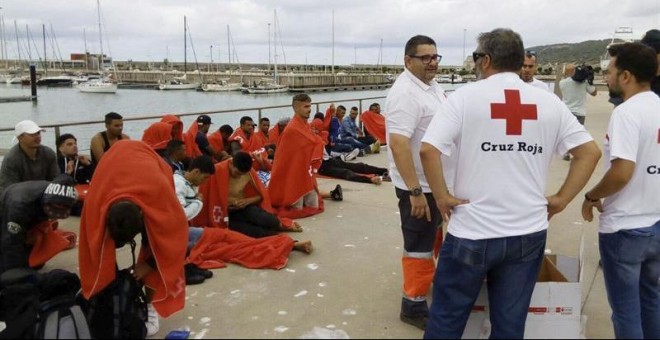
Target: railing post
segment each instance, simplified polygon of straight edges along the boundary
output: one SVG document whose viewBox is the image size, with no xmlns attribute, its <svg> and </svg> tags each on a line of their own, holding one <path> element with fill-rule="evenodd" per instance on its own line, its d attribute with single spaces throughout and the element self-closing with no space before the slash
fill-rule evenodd
<svg viewBox="0 0 660 340">
<path fill-rule="evenodd" d="M 60 133 L 60 126 L 58 125 L 59 126 L 55 126 L 54 131 L 55 129 L 55 146 L 54 150 L 58 150 L 57 147 L 57 142 L 61 134 Z"/>
</svg>

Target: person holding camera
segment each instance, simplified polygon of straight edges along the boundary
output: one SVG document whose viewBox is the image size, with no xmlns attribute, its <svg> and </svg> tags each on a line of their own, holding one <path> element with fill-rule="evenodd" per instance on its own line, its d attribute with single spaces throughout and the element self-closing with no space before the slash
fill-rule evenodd
<svg viewBox="0 0 660 340">
<path fill-rule="evenodd" d="M 586 114 L 586 95 L 596 96 L 597 90 L 593 84 L 594 74 L 592 66 L 584 65 L 575 66 L 574 64 L 568 64 L 564 66 L 564 72 L 565 78 L 559 81 L 559 95 L 562 100 L 577 119 L 580 124 L 584 125 Z M 566 154 L 563 160 L 570 160 L 570 155 Z"/>
</svg>

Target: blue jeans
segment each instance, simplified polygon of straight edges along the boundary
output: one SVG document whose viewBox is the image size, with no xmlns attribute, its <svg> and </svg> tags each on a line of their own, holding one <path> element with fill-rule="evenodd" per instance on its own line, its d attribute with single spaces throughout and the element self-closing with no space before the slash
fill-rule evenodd
<svg viewBox="0 0 660 340">
<path fill-rule="evenodd" d="M 447 233 L 441 249 L 434 278 L 432 302 L 424 338 L 457 339 L 461 338 L 472 308 L 485 278 L 487 279 L 491 328 L 490 338 L 523 338 L 529 305 L 544 254 L 547 232 L 545 230 L 525 235 L 492 239 L 474 240 L 459 238 Z"/>
<path fill-rule="evenodd" d="M 616 338 L 656 339 L 660 338 L 660 220 L 652 226 L 628 230 L 621 230 L 615 233 L 599 233 L 599 246 L 604 277 L 608 298 L 612 311 L 612 321 Z"/>
<path fill-rule="evenodd" d="M 348 144 L 353 148 L 357 148 L 361 150 L 366 148 L 368 145 L 363 143 L 352 137 L 343 137 L 340 139 L 340 143 L 347 144 Z"/>
</svg>

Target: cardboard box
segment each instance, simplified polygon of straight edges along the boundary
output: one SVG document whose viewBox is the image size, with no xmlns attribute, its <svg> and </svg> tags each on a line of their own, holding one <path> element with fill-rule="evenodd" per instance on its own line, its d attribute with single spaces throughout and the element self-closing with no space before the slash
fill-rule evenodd
<svg viewBox="0 0 660 340">
<path fill-rule="evenodd" d="M 581 238 L 578 258 L 561 255 L 545 255 L 535 288 L 533 292 L 528 312 L 524 337 L 528 339 L 546 338 L 569 338 L 576 339 L 581 337 L 584 326 L 581 321 L 582 288 L 583 238 Z M 487 339 L 490 333 L 489 307 L 486 283 L 484 282 L 463 334 L 464 339 L 470 338 Z"/>
</svg>

